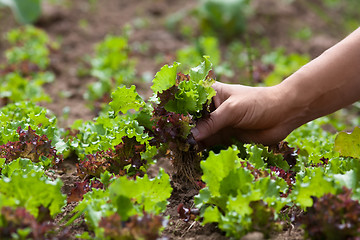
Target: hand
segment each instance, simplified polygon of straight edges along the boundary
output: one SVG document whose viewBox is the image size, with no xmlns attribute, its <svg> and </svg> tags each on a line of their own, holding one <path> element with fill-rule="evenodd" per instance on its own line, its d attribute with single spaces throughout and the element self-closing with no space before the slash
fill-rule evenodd
<svg viewBox="0 0 360 240">
<path fill-rule="evenodd" d="M 329 114 L 354 102 L 360 100 L 360 51 L 358 47 L 360 43 L 360 27 L 350 35 L 301 68 L 278 85 L 271 87 L 249 87 L 238 85 L 231 85 L 216 82 L 213 86 L 217 93 L 214 99 L 216 110 L 210 114 L 209 118 L 199 121 L 192 132 L 196 141 L 200 144 L 207 146 L 218 144 L 231 144 L 233 138 L 245 142 L 261 143 L 267 145 L 273 144 L 285 138 L 291 131 L 305 123 L 322 116 Z"/>
<path fill-rule="evenodd" d="M 196 128 L 192 130 L 195 140 L 202 145 L 209 146 L 219 144 L 231 144 L 234 138 L 242 142 L 250 143 L 248 142 L 260 143 L 268 145 L 277 143 L 279 141 L 284 139 L 297 125 L 291 123 L 291 117 L 287 116 L 293 111 L 288 111 L 288 105 L 284 100 L 284 94 L 278 86 L 270 87 L 250 87 L 239 85 L 233 85 L 216 82 L 213 86 L 217 93 L 213 100 L 215 105 L 216 110 L 211 113 L 209 118 L 201 120 L 196 124 Z"/>
</svg>

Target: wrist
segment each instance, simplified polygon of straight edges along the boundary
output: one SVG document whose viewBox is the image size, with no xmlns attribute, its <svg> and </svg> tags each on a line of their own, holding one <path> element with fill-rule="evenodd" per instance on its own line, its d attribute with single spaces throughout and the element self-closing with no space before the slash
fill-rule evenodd
<svg viewBox="0 0 360 240">
<path fill-rule="evenodd" d="M 273 87 L 274 88 L 278 97 L 278 104 L 281 109 L 282 120 L 281 123 L 292 131 L 294 129 L 318 117 L 311 107 L 311 103 L 315 102 L 316 95 L 319 94 L 319 89 L 314 88 L 309 86 L 309 87 L 304 84 L 310 77 L 306 70 L 302 71 L 300 70 L 292 75 L 286 79 L 281 83 Z"/>
</svg>

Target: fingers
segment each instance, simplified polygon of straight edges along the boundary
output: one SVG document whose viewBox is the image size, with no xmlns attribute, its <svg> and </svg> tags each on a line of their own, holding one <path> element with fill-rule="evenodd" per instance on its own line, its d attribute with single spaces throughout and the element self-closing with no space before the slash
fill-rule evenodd
<svg viewBox="0 0 360 240">
<path fill-rule="evenodd" d="M 226 116 L 230 113 L 224 108 L 224 105 L 220 105 L 216 110 L 211 113 L 210 112 L 210 117 L 199 121 L 194 129 L 192 129 L 192 133 L 196 141 L 200 141 L 213 135 L 229 124 L 230 120 L 230 118 Z"/>
<path fill-rule="evenodd" d="M 261 144 L 269 146 L 277 143 L 284 139 L 292 131 L 285 131 L 281 127 L 263 130 L 248 130 L 242 129 L 226 128 L 205 139 L 200 142 L 203 147 L 207 147 L 219 145 L 223 145 L 228 146 L 235 143 L 235 141 L 239 141 L 243 143 L 250 143 Z"/>
<path fill-rule="evenodd" d="M 212 86 L 212 88 L 216 91 L 216 95 L 213 97 L 213 101 L 216 109 L 217 108 L 226 100 L 226 99 L 230 97 L 230 94 L 225 91 L 225 89 L 227 85 L 219 82 L 215 82 Z"/>
</svg>

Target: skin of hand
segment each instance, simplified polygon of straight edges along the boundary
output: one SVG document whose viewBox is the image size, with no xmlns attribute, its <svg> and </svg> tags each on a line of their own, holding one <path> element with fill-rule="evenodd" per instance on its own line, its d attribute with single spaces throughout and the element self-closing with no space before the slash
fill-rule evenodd
<svg viewBox="0 0 360 240">
<path fill-rule="evenodd" d="M 195 140 L 206 146 L 221 144 L 229 145 L 234 138 L 243 142 L 253 142 L 269 144 L 279 141 L 286 137 L 292 131 L 291 127 L 286 128 L 284 123 L 286 111 L 282 106 L 280 95 L 277 88 L 273 87 L 250 87 L 239 85 L 233 85 L 216 82 L 213 86 L 217 93 L 213 100 L 216 109 L 211 113 L 209 118 L 203 120 L 197 123 L 197 127 L 192 130 Z"/>
<path fill-rule="evenodd" d="M 252 142 L 268 145 L 274 144 L 282 140 L 296 128 L 314 119 L 331 113 L 360 99 L 360 27 L 350 35 L 301 68 L 278 85 L 270 87 L 251 87 L 227 84 L 216 82 L 213 86 L 217 93 L 213 100 L 216 109 L 211 113 L 210 117 L 199 121 L 192 131 L 195 140 L 202 145 L 207 146 L 219 144 L 231 145 L 233 138 L 246 143 Z"/>
</svg>

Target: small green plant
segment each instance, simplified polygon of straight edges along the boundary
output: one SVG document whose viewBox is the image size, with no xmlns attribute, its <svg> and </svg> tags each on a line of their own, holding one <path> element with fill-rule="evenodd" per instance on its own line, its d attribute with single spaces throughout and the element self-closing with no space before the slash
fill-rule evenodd
<svg viewBox="0 0 360 240">
<path fill-rule="evenodd" d="M 232 71 L 227 63 L 222 61 L 219 43 L 217 38 L 213 37 L 199 37 L 194 44 L 194 45 L 178 50 L 176 60 L 184 64 L 180 65 L 179 68 L 180 71 L 186 73 L 187 69 L 193 66 L 200 64 L 203 59 L 203 56 L 209 56 L 214 66 L 214 72 L 220 80 L 222 75 L 228 76 L 232 76 L 233 72 Z"/>
<path fill-rule="evenodd" d="M 196 67 L 190 69 L 188 76 L 177 72 L 179 64 L 175 62 L 172 66 L 165 65 L 156 75 L 153 81 L 152 89 L 156 94 L 157 100 L 155 103 L 152 115 L 153 122 L 152 133 L 156 142 L 156 146 L 171 150 L 171 158 L 179 179 L 184 179 L 194 183 L 200 173 L 199 164 L 201 157 L 198 146 L 193 137 L 190 131 L 195 124 L 195 120 L 209 115 L 211 99 L 215 94 L 214 88 L 210 88 L 214 81 L 210 73 L 212 65 L 208 58 L 209 57 L 205 57 L 203 62 Z"/>
<path fill-rule="evenodd" d="M 250 12 L 250 0 L 202 0 L 196 12 L 196 15 L 200 23 L 200 27 L 203 33 L 217 36 L 222 39 L 231 40 L 235 37 L 244 34 L 247 26 L 247 19 Z"/>
<path fill-rule="evenodd" d="M 64 146 L 64 142 L 60 139 L 61 131 L 62 131 L 57 125 L 57 119 L 48 109 L 38 106 L 34 103 L 30 102 L 16 102 L 18 103 L 8 104 L 7 106 L 0 108 L 0 145 L 19 140 L 19 136 L 17 132 L 18 128 L 27 129 L 30 127 L 35 130 L 36 134 L 40 135 L 45 135 L 52 141 L 52 145 L 57 147 Z"/>
<path fill-rule="evenodd" d="M 266 168 L 267 163 L 264 162 L 262 156 L 264 150 L 255 146 L 249 147 L 247 155 L 244 159 L 239 157 L 241 151 L 234 146 L 222 151 L 218 155 L 211 151 L 206 161 L 201 162 L 201 167 L 203 171 L 202 180 L 206 183 L 206 187 L 200 190 L 200 194 L 195 197 L 195 203 L 200 209 L 200 216 L 204 217 L 203 224 L 213 222 L 219 223 L 219 228 L 226 232 L 227 236 L 239 238 L 250 231 L 261 231 L 267 234 L 277 225 L 274 213 L 283 208 L 289 201 L 279 195 L 286 192 L 288 187 L 287 183 L 281 178 L 271 174 Z M 260 214 L 264 218 L 257 218 Z"/>
<path fill-rule="evenodd" d="M 7 104 L 26 100 L 36 102 L 40 102 L 45 101 L 50 102 L 51 98 L 45 93 L 42 87 L 45 84 L 54 81 L 54 75 L 51 71 L 46 71 L 50 63 L 50 52 L 54 50 L 58 47 L 56 43 L 51 41 L 45 32 L 32 26 L 27 26 L 15 29 L 7 33 L 7 39 L 11 46 L 10 48 L 5 51 L 6 63 L 0 66 L 0 106 L 3 106 Z"/>
<path fill-rule="evenodd" d="M 86 99 L 93 103 L 97 101 L 101 103 L 108 103 L 110 100 L 110 93 L 115 90 L 118 85 L 128 85 L 134 81 L 135 75 L 135 61 L 129 57 L 129 51 L 128 38 L 125 36 L 111 36 L 109 35 L 101 42 L 96 45 L 95 50 L 95 56 L 90 60 L 91 68 L 91 75 L 97 79 L 97 81 L 89 85 L 88 90 L 85 94 Z"/>
<path fill-rule="evenodd" d="M 284 49 L 278 49 L 275 51 L 267 54 L 262 57 L 262 62 L 266 64 L 271 64 L 274 66 L 274 70 L 265 78 L 264 82 L 266 86 L 271 86 L 275 85 L 279 83 L 284 79 L 289 76 L 293 73 L 298 69 L 310 61 L 310 57 L 306 55 L 294 54 L 287 55 L 284 53 Z"/>
<path fill-rule="evenodd" d="M 86 223 L 95 233 L 96 239 L 114 239 L 110 236 L 121 239 L 127 236 L 135 240 L 137 236 L 132 234 L 147 235 L 145 239 L 154 239 L 149 237 L 153 235 L 158 236 L 163 226 L 163 221 L 161 217 L 153 217 L 158 215 L 166 209 L 167 201 L 172 191 L 170 184 L 170 180 L 168 175 L 161 171 L 159 175 L 153 179 L 149 179 L 147 175 L 142 178 L 138 178 L 135 180 L 130 180 L 125 176 L 117 178 L 110 184 L 108 188 L 104 190 L 100 189 L 94 189 L 84 195 L 84 199 L 77 205 L 73 211 L 74 215 L 67 224 L 70 224 L 84 213 Z M 143 227 L 148 228 L 152 228 L 151 232 L 138 229 L 132 223 L 136 223 L 136 219 L 144 224 Z M 149 223 L 154 220 L 153 224 Z M 114 232 L 114 227 L 117 228 Z"/>
<path fill-rule="evenodd" d="M 1 88 L 0 97 L 0 106 L 7 105 L 5 104 L 12 103 L 26 100 L 28 101 L 30 100 L 36 102 L 50 102 L 52 98 L 45 93 L 42 87 L 43 84 L 52 82 L 54 76 L 50 73 L 39 74 L 35 74 L 33 78 L 27 78 L 23 77 L 18 73 L 10 73 L 2 77 L 0 74 L 0 90 Z"/>
<path fill-rule="evenodd" d="M 61 212 L 61 208 L 65 205 L 66 196 L 61 193 L 62 181 L 59 179 L 52 181 L 45 175 L 44 171 L 41 167 L 34 165 L 28 160 L 25 167 L 24 164 L 19 164 L 16 160 L 6 165 L 0 165 L 0 169 L 5 169 L 4 173 L 0 174 L 0 184 L 1 188 L 0 193 L 0 209 L 5 206 L 10 207 L 25 207 L 34 217 L 38 217 L 41 213 L 40 208 L 41 206 L 48 208 L 50 215 L 54 217 L 57 214 Z M 2 224 L 0 220 L 0 228 Z"/>
<path fill-rule="evenodd" d="M 8 32 L 6 36 L 8 41 L 11 45 L 10 49 L 6 50 L 5 55 L 9 65 L 20 65 L 24 62 L 28 62 L 36 66 L 41 70 L 45 70 L 49 65 L 50 61 L 49 57 L 51 52 L 59 48 L 58 44 L 55 42 L 50 40 L 47 34 L 43 30 L 29 25 L 15 29 Z"/>
</svg>

